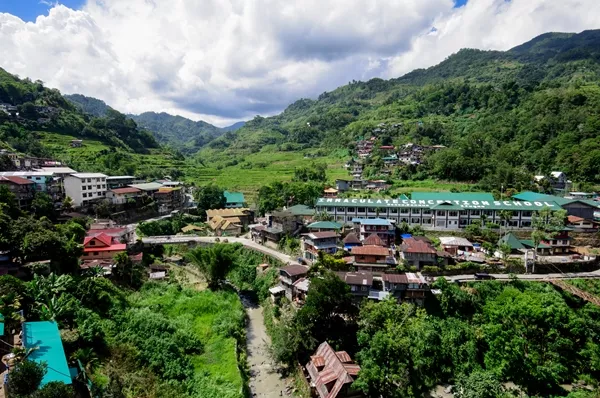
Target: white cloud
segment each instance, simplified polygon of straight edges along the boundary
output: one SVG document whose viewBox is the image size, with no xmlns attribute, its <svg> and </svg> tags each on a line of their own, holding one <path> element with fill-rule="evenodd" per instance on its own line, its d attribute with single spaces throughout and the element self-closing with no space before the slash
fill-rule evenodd
<svg viewBox="0 0 600 398">
<path fill-rule="evenodd" d="M 466 6 L 454 10 L 452 0 L 204 0 L 89 0 L 79 12 L 57 4 L 33 23 L 26 23 L 8 14 L 0 14 L 0 46 L 1 66 L 13 73 L 42 80 L 66 93 L 80 93 L 100 98 L 119 110 L 136 113 L 150 110 L 165 111 L 220 124 L 251 117 L 256 114 L 273 114 L 300 97 L 312 97 L 355 79 L 365 80 L 374 76 L 394 77 L 416 68 L 433 65 L 463 47 L 507 49 L 546 31 L 577 31 L 599 27 L 600 11 L 596 0 L 470 0 Z"/>
</svg>

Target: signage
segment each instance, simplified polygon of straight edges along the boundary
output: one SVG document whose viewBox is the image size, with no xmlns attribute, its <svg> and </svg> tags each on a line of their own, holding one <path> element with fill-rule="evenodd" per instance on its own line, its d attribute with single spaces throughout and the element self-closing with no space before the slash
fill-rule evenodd
<svg viewBox="0 0 600 398">
<path fill-rule="evenodd" d="M 554 202 L 540 201 L 518 201 L 506 200 L 502 201 L 466 200 L 423 200 L 401 199 L 386 199 L 330 198 L 319 198 L 317 202 L 317 206 L 334 206 L 338 205 L 353 206 L 351 205 L 360 206 L 387 207 L 429 207 L 439 206 L 435 209 L 443 210 L 445 205 L 471 209 L 502 208 L 515 208 L 515 210 L 526 209 L 528 208 L 534 210 L 541 209 L 545 207 L 552 208 L 558 207 Z"/>
</svg>

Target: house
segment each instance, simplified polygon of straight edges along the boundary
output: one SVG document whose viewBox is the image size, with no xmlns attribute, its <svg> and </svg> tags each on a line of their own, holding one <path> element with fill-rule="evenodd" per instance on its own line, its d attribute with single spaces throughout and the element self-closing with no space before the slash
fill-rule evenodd
<svg viewBox="0 0 600 398">
<path fill-rule="evenodd" d="M 214 231 L 215 235 L 219 236 L 226 235 L 237 235 L 241 234 L 242 230 L 242 222 L 239 217 L 228 217 L 226 218 L 220 215 L 212 216 L 208 223 L 209 227 Z"/>
<path fill-rule="evenodd" d="M 66 196 L 70 197 L 76 207 L 86 206 L 89 202 L 104 199 L 106 196 L 107 189 L 106 180 L 107 176 L 105 174 L 97 173 L 74 173 L 64 179 L 64 187 Z"/>
<path fill-rule="evenodd" d="M 437 265 L 437 250 L 430 244 L 423 240 L 418 240 L 411 237 L 403 240 L 403 243 L 400 247 L 400 258 L 404 260 L 409 266 L 414 266 L 418 269 L 420 269 L 424 266 L 433 266 Z"/>
<path fill-rule="evenodd" d="M 376 218 L 372 219 L 362 218 L 354 218 L 352 221 L 356 233 L 360 240 L 363 241 L 369 236 L 376 234 L 383 241 L 383 245 L 390 246 L 395 240 L 395 227 L 388 219 Z"/>
<path fill-rule="evenodd" d="M 569 236 L 570 228 L 565 228 L 554 235 L 542 240 L 541 243 L 542 243 L 551 247 L 551 254 L 556 255 L 560 255 L 569 253 L 571 248 L 570 242 L 571 238 Z"/>
<path fill-rule="evenodd" d="M 373 289 L 374 276 L 372 272 L 364 271 L 356 271 L 354 272 L 336 272 L 336 273 L 340 279 L 348 284 L 352 295 L 359 300 L 362 300 L 364 298 L 369 298 L 370 293 Z M 379 291 L 382 287 L 381 285 Z"/>
<path fill-rule="evenodd" d="M 550 179 L 552 186 L 555 190 L 564 190 L 566 189 L 569 182 L 565 173 L 561 171 L 554 171 L 550 173 L 550 175 L 551 179 Z"/>
<path fill-rule="evenodd" d="M 293 289 L 295 293 L 295 297 L 294 300 L 298 303 L 304 303 L 306 299 L 308 292 L 310 284 L 310 280 L 306 277 L 302 277 L 293 283 Z"/>
<path fill-rule="evenodd" d="M 154 197 L 154 194 L 159 191 L 159 189 L 163 187 L 164 186 L 160 183 L 154 182 L 148 182 L 150 183 L 145 183 L 131 184 L 127 186 L 138 189 L 144 192 L 149 196 Z"/>
<path fill-rule="evenodd" d="M 392 145 L 383 145 L 385 146 L 380 146 L 379 150 L 384 151 L 390 152 L 388 151 L 392 151 L 396 148 Z"/>
<path fill-rule="evenodd" d="M 34 182 L 22 177 L 16 176 L 0 176 L 0 185 L 4 185 L 15 195 L 17 203 L 20 209 L 24 210 L 28 210 L 34 197 L 36 191 Z"/>
<path fill-rule="evenodd" d="M 294 215 L 298 217 L 304 222 L 312 222 L 314 217 L 316 213 L 315 209 L 305 205 L 299 204 L 300 205 L 295 205 L 287 208 L 286 210 L 290 212 Z"/>
<path fill-rule="evenodd" d="M 142 195 L 143 191 L 136 188 L 130 187 L 125 187 L 121 188 L 117 188 L 111 189 L 106 192 L 106 198 L 110 200 L 113 204 L 117 205 L 121 205 L 126 203 L 130 200 L 134 200 Z"/>
<path fill-rule="evenodd" d="M 112 259 L 117 254 L 126 251 L 126 244 L 120 242 L 120 240 L 115 237 L 103 232 L 98 233 L 90 231 L 84 240 L 84 247 L 83 260 Z"/>
<path fill-rule="evenodd" d="M 303 220 L 302 216 L 297 215 L 288 210 L 281 211 L 275 211 L 271 214 L 267 216 L 268 224 L 268 228 L 271 228 L 272 234 L 291 235 L 296 235 L 300 232 L 303 227 Z"/>
<path fill-rule="evenodd" d="M 246 205 L 244 194 L 240 192 L 234 192 L 224 191 L 224 195 L 226 200 L 225 208 L 244 208 Z"/>
<path fill-rule="evenodd" d="M 52 382 L 61 382 L 68 385 L 72 384 L 71 375 L 62 342 L 58 324 L 54 321 L 41 321 L 37 322 L 24 322 L 22 325 L 22 343 L 25 349 L 31 350 L 26 359 L 39 363 L 45 363 L 47 366 L 47 371 L 43 377 L 40 385 L 43 386 Z M 9 371 L 8 381 L 10 387 L 10 373 Z"/>
<path fill-rule="evenodd" d="M 592 232 L 597 230 L 598 225 L 594 221 L 583 219 L 585 218 L 574 216 L 568 216 L 567 221 L 568 227 L 578 232 Z"/>
<path fill-rule="evenodd" d="M 339 191 L 337 189 L 333 188 L 328 188 L 324 189 L 324 197 L 329 198 L 336 198 Z"/>
<path fill-rule="evenodd" d="M 346 236 L 343 240 L 344 249 L 348 251 L 350 251 L 353 247 L 362 245 L 362 244 L 356 233 L 352 232 Z"/>
<path fill-rule="evenodd" d="M 383 189 L 385 189 L 389 187 L 386 182 L 385 180 L 369 180 L 366 185 L 365 188 L 372 191 L 379 191 Z"/>
<path fill-rule="evenodd" d="M 318 257 L 318 253 L 321 252 L 328 254 L 335 254 L 337 251 L 338 235 L 336 231 L 325 231 L 323 232 L 312 232 L 303 236 L 301 243 L 301 248 L 303 255 L 303 257 L 310 261 L 315 261 Z"/>
<path fill-rule="evenodd" d="M 395 266 L 397 262 L 393 255 L 391 249 L 380 246 L 368 245 L 366 246 L 355 246 L 351 248 L 351 253 L 354 258 L 354 262 L 353 264 L 356 269 L 360 271 L 365 271 L 384 270 L 391 266 Z"/>
<path fill-rule="evenodd" d="M 547 243 L 540 242 L 538 245 L 537 251 L 537 255 L 542 255 L 547 256 L 552 255 L 552 248 L 551 246 L 546 244 Z M 535 250 L 535 244 L 533 240 L 520 240 L 521 244 L 525 247 L 526 250 Z"/>
<path fill-rule="evenodd" d="M 406 273 L 408 284 L 404 295 L 402 299 L 407 302 L 411 302 L 421 306 L 424 305 L 425 299 L 427 294 L 430 290 L 429 286 L 422 274 L 418 273 Z"/>
<path fill-rule="evenodd" d="M 465 252 L 474 252 L 473 244 L 465 238 L 459 237 L 439 237 L 440 243 L 444 251 L 445 251 L 454 255 L 459 255 Z"/>
<path fill-rule="evenodd" d="M 107 187 L 110 191 L 111 189 L 127 187 L 132 184 L 134 184 L 135 178 L 134 176 L 129 176 L 123 175 L 125 176 L 110 176 L 106 177 Z"/>
<path fill-rule="evenodd" d="M 83 140 L 71 140 L 70 142 L 70 146 L 74 148 L 77 148 L 82 147 Z"/>
<path fill-rule="evenodd" d="M 319 222 L 314 222 L 308 225 L 307 229 L 312 232 L 335 231 L 339 231 L 342 229 L 343 225 L 339 223 L 330 221 L 317 221 Z"/>
<path fill-rule="evenodd" d="M 524 253 L 527 249 L 519 239 L 513 234 L 509 232 L 500 238 L 497 244 L 498 247 L 503 244 L 509 245 L 511 249 L 511 254 L 520 254 Z M 502 257 L 501 253 L 499 251 L 495 253 L 497 257 Z"/>
<path fill-rule="evenodd" d="M 575 216 L 590 220 L 594 220 L 594 213 L 600 209 L 600 203 L 589 199 L 571 199 L 558 196 L 539 193 L 528 191 L 526 191 L 512 196 L 516 199 L 524 204 L 528 203 L 533 204 L 542 204 L 546 207 L 555 210 L 563 209 L 567 211 L 567 216 Z M 560 208 L 554 208 L 559 206 Z"/>
<path fill-rule="evenodd" d="M 293 284 L 302 278 L 306 278 L 309 268 L 310 267 L 298 264 L 293 264 L 279 269 L 279 284 L 285 291 L 285 295 L 289 300 L 293 300 L 298 294 L 298 292 Z"/>
<path fill-rule="evenodd" d="M 234 208 L 230 209 L 214 209 L 206 210 L 207 220 L 210 224 L 211 219 L 216 216 L 219 216 L 225 219 L 230 218 L 234 218 L 234 221 L 240 225 L 245 228 L 253 221 L 254 215 L 252 211 L 248 208 Z"/>
<path fill-rule="evenodd" d="M 123 243 L 128 242 L 132 242 L 134 235 L 135 230 L 131 227 L 122 227 L 106 225 L 96 224 L 92 224 L 87 234 L 89 236 L 93 236 L 98 234 L 103 233 L 110 236 L 114 240 Z"/>
<path fill-rule="evenodd" d="M 77 172 L 77 171 L 71 168 L 67 167 L 40 167 L 36 169 L 36 171 L 47 172 L 52 173 L 54 176 L 59 177 L 64 179 L 72 174 L 78 173 Z"/>
<path fill-rule="evenodd" d="M 337 191 L 340 192 L 345 192 L 349 190 L 350 188 L 350 182 L 349 180 L 337 179 L 335 181 Z"/>
<path fill-rule="evenodd" d="M 360 370 L 360 366 L 354 363 L 348 354 L 344 351 L 335 352 L 327 342 L 323 342 L 319 347 L 306 366 L 307 371 L 310 379 L 310 384 L 316 396 L 320 398 L 356 398 L 363 397 L 362 394 L 352 389 L 352 384 L 355 380 Z"/>
<path fill-rule="evenodd" d="M 173 211 L 182 208 L 185 200 L 185 194 L 184 196 L 181 187 L 161 187 L 158 191 L 154 192 L 154 197 L 156 202 L 158 206 L 159 213 L 163 214 L 172 212 Z"/>
</svg>

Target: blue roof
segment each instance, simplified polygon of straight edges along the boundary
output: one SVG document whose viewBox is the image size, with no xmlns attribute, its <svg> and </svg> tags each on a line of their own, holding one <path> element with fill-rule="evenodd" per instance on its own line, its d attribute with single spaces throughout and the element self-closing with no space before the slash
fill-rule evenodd
<svg viewBox="0 0 600 398">
<path fill-rule="evenodd" d="M 384 226 L 388 226 L 392 225 L 390 221 L 386 219 L 369 219 L 353 218 L 352 221 L 354 223 L 359 223 L 362 225 L 371 225 Z"/>
<path fill-rule="evenodd" d="M 244 194 L 240 192 L 234 192 L 224 191 L 224 195 L 226 199 L 226 203 L 244 203 L 245 201 Z"/>
<path fill-rule="evenodd" d="M 50 382 L 56 381 L 68 384 L 72 383 L 71 377 L 58 327 L 55 321 L 43 321 L 39 322 L 26 322 L 22 324 L 23 338 L 23 345 L 27 348 L 37 348 L 29 355 L 28 359 L 39 363 L 46 362 L 48 367 L 47 373 L 42 380 L 42 386 Z"/>
</svg>

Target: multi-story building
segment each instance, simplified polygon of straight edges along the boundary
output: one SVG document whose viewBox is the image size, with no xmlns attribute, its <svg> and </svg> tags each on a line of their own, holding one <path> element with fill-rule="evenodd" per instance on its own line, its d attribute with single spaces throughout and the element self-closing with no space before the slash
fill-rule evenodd
<svg viewBox="0 0 600 398">
<path fill-rule="evenodd" d="M 65 194 L 72 199 L 75 206 L 79 207 L 88 205 L 90 202 L 100 200 L 106 198 L 107 187 L 106 180 L 107 176 L 100 173 L 74 173 L 64 179 Z"/>
<path fill-rule="evenodd" d="M 321 232 L 312 232 L 302 237 L 301 246 L 303 257 L 310 261 L 315 261 L 318 257 L 319 251 L 329 254 L 336 254 L 338 247 L 338 234 L 334 231 L 325 231 Z"/>
<path fill-rule="evenodd" d="M 126 244 L 120 243 L 120 239 L 103 232 L 98 232 L 90 231 L 84 240 L 84 253 L 82 259 L 83 261 L 103 259 L 110 260 L 117 254 L 126 251 Z"/>
<path fill-rule="evenodd" d="M 337 272 L 336 274 L 349 285 L 351 293 L 358 300 L 366 299 L 382 301 L 390 295 L 396 298 L 400 302 L 410 302 L 419 305 L 423 305 L 427 294 L 430 290 L 428 283 L 420 273 L 384 273 L 364 271 L 357 271 L 353 272 Z"/>
<path fill-rule="evenodd" d="M 437 250 L 425 241 L 412 238 L 405 238 L 402 245 L 400 247 L 400 258 L 404 260 L 410 266 L 415 266 L 418 270 L 427 265 L 432 266 L 437 265 Z"/>
<path fill-rule="evenodd" d="M 285 295 L 290 301 L 297 297 L 297 295 L 302 293 L 302 289 L 300 292 L 297 288 L 297 282 L 306 277 L 308 273 L 309 267 L 299 264 L 294 265 L 290 265 L 282 268 L 280 268 L 279 281 L 279 285 L 285 290 Z"/>
<path fill-rule="evenodd" d="M 357 218 L 384 218 L 396 223 L 405 223 L 412 226 L 418 225 L 427 230 L 458 230 L 474 222 L 492 222 L 515 229 L 531 229 L 533 212 L 543 209 L 560 210 L 561 206 L 555 202 L 546 200 L 533 201 L 495 200 L 491 194 L 483 193 L 430 193 L 414 192 L 411 199 L 396 199 L 322 198 L 318 199 L 316 206 L 317 212 L 332 215 L 335 221 L 344 223 L 349 222 Z"/>
<path fill-rule="evenodd" d="M 30 180 L 35 184 L 34 187 L 36 192 L 41 192 L 46 193 L 51 196 L 53 200 L 58 201 L 63 199 L 63 193 L 62 178 L 55 176 L 52 172 L 36 171 L 16 171 L 14 172 L 1 172 L 0 176 L 18 176 Z"/>
<path fill-rule="evenodd" d="M 117 188 L 121 188 L 126 187 L 129 185 L 133 184 L 135 180 L 135 176 L 108 176 L 106 179 L 107 184 L 107 188 L 110 190 Z"/>
<path fill-rule="evenodd" d="M 159 213 L 163 214 L 179 209 L 183 207 L 185 197 L 182 192 L 182 187 L 163 187 L 154 193 L 154 197 L 158 205 Z"/>
<path fill-rule="evenodd" d="M 128 200 L 134 200 L 142 195 L 142 191 L 136 188 L 130 187 L 124 187 L 122 188 L 115 188 L 109 189 L 106 193 L 106 198 L 110 200 L 113 204 L 120 205 L 127 203 Z"/>
<path fill-rule="evenodd" d="M 18 206 L 23 210 L 27 210 L 30 206 L 33 199 L 36 191 L 34 182 L 24 178 L 17 176 L 0 176 L 0 185 L 5 185 L 15 195 Z"/>
<path fill-rule="evenodd" d="M 388 219 L 378 218 L 356 218 L 352 220 L 356 232 L 361 241 L 374 234 L 380 237 L 385 246 L 390 246 L 395 241 L 395 226 Z"/>
<path fill-rule="evenodd" d="M 351 255 L 354 256 L 354 267 L 359 271 L 384 271 L 390 267 L 394 267 L 397 263 L 395 258 L 391 249 L 385 247 L 372 245 L 368 245 L 366 246 L 355 246 L 351 248 Z"/>
</svg>

